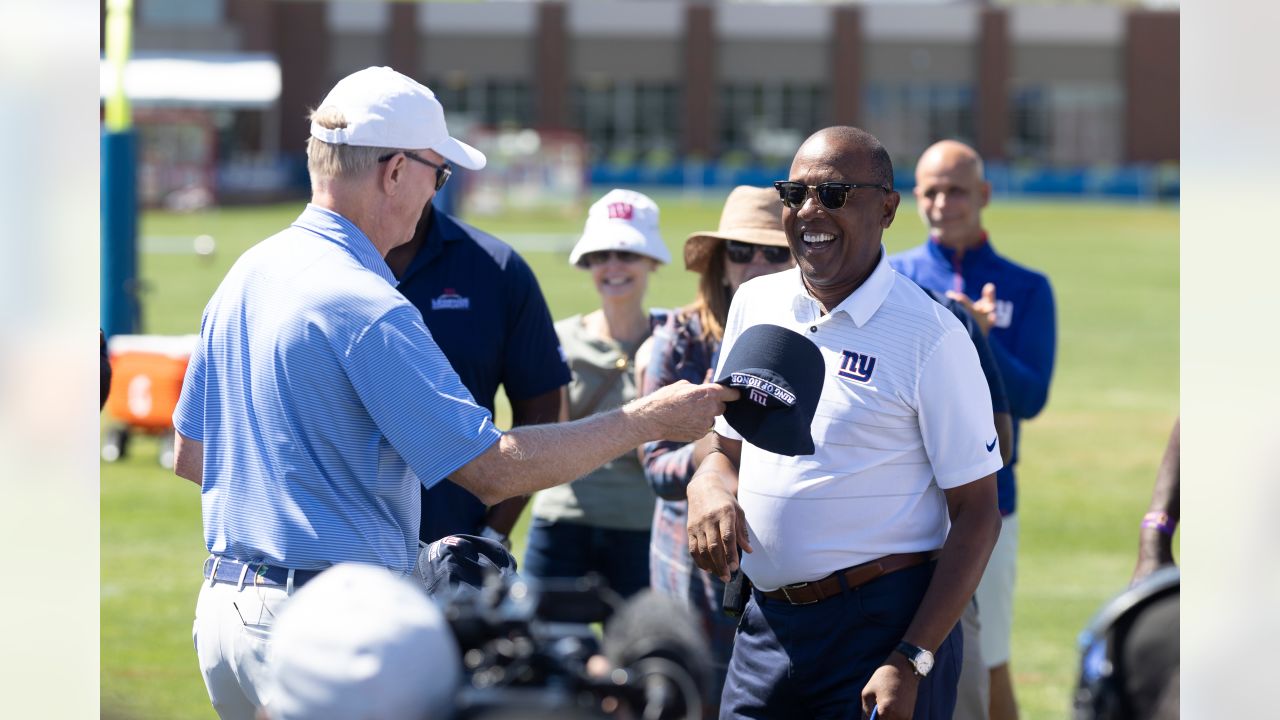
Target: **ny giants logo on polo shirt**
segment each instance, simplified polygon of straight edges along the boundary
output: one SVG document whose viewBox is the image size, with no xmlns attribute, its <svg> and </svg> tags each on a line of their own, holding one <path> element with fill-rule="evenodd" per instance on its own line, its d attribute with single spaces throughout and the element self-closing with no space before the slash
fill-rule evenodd
<svg viewBox="0 0 1280 720">
<path fill-rule="evenodd" d="M 611 203 L 608 207 L 608 215 L 610 219 L 621 219 L 629 221 L 633 219 L 634 207 L 631 203 L 616 202 L 618 203 Z"/>
<path fill-rule="evenodd" d="M 838 373 L 840 377 L 864 384 L 870 380 L 876 364 L 876 357 L 845 350 L 842 353 L 841 365 Z"/>
<path fill-rule="evenodd" d="M 431 300 L 431 308 L 433 311 L 444 310 L 468 310 L 470 306 L 470 299 L 459 295 L 454 288 L 445 288 L 442 294 L 437 298 Z"/>
</svg>

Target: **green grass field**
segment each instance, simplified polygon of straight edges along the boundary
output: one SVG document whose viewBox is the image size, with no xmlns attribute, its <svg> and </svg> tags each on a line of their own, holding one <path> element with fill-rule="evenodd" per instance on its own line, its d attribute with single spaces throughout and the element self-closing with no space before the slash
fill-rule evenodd
<svg viewBox="0 0 1280 720">
<path fill-rule="evenodd" d="M 1179 407 L 1178 217 L 1176 207 L 1101 203 L 997 201 L 985 219 L 998 250 L 1049 275 L 1055 288 L 1059 317 L 1058 361 L 1050 402 L 1041 416 L 1025 424 L 1019 473 L 1021 534 L 1012 667 L 1025 719 L 1066 717 L 1076 664 L 1075 636 L 1102 602 L 1124 586 L 1133 567 L 1138 521 L 1144 510 L 1167 435 Z M 125 460 L 101 466 L 101 688 L 104 711 L 136 718 L 214 718 L 197 669 L 190 634 L 203 550 L 198 489 L 156 465 L 154 443 L 142 437 Z M 207 232 L 218 240 L 216 255 L 145 253 L 140 260 L 145 286 L 144 331 L 159 334 L 198 333 L 201 309 L 229 266 L 244 249 L 290 222 L 302 206 L 222 209 L 191 215 L 148 213 L 141 219 L 142 236 L 192 237 Z M 566 264 L 567 252 L 523 252 L 537 274 L 556 318 L 591 309 L 596 298 L 585 275 Z M 655 195 L 662 208 L 662 228 L 675 258 L 689 232 L 716 227 L 722 196 Z M 540 232 L 570 235 L 580 230 L 580 219 L 545 215 L 474 220 L 502 238 Z M 678 262 L 655 275 L 649 295 L 652 306 L 673 307 L 691 299 L 694 277 Z M 891 253 L 921 241 L 924 232 L 906 201 L 885 241 Z M 522 553 L 523 527 L 516 530 L 517 557 Z M 500 402 L 499 425 L 509 416 Z"/>
</svg>

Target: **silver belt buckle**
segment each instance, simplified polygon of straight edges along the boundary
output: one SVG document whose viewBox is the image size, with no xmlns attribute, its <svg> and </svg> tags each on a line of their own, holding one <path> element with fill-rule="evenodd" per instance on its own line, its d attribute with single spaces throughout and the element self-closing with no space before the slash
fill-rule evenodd
<svg viewBox="0 0 1280 720">
<path fill-rule="evenodd" d="M 809 581 L 795 584 L 783 586 L 780 588 L 785 598 L 793 605 L 799 606 L 815 604 L 819 601 L 816 599 L 802 602 L 793 599 L 789 593 L 789 589 L 799 589 L 810 585 Z"/>
</svg>

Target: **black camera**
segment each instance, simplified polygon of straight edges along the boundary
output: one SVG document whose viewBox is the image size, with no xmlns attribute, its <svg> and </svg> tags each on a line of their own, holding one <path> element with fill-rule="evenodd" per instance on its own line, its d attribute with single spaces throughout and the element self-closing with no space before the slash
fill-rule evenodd
<svg viewBox="0 0 1280 720">
<path fill-rule="evenodd" d="M 625 602 L 598 576 L 537 581 L 490 574 L 478 592 L 459 594 L 444 606 L 445 614 L 459 646 L 465 679 L 457 700 L 457 718 L 552 717 L 702 718 L 702 696 L 711 678 L 708 646 L 690 612 L 672 599 L 646 591 Z M 599 640 L 594 627 L 604 624 L 604 642 Z"/>
</svg>

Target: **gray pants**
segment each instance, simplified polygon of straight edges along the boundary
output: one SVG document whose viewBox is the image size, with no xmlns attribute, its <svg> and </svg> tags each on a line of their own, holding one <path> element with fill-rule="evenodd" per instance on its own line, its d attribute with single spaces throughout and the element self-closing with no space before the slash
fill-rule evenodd
<svg viewBox="0 0 1280 720">
<path fill-rule="evenodd" d="M 964 651 L 956 706 L 953 718 L 957 720 L 988 720 L 990 696 L 989 684 L 990 680 L 989 671 L 981 656 L 981 644 L 979 640 L 981 625 L 976 599 L 971 599 L 964 611 L 961 620 L 964 642 Z"/>
</svg>

